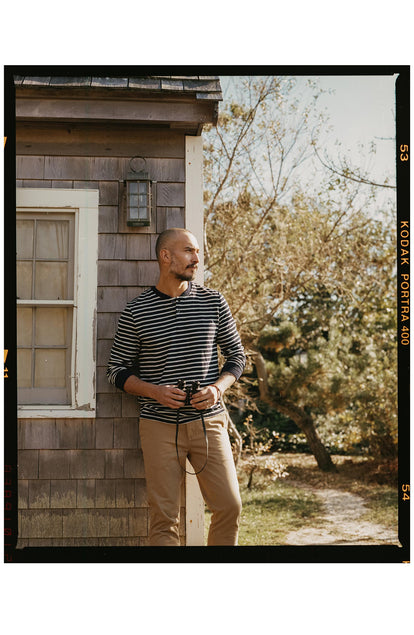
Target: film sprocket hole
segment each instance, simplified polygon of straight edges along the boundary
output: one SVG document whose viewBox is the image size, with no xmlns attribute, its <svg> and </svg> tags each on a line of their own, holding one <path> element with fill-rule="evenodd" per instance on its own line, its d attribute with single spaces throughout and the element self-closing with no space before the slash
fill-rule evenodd
<svg viewBox="0 0 414 635">
<path fill-rule="evenodd" d="M 190 405 L 191 398 L 194 394 L 200 390 L 200 381 L 195 381 L 187 383 L 183 380 L 179 380 L 177 384 L 178 388 L 186 392 L 186 399 L 184 405 Z"/>
</svg>

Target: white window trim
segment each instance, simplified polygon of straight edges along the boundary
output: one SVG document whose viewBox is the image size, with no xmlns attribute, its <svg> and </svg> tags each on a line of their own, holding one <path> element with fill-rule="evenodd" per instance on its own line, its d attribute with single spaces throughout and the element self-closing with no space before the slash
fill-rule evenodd
<svg viewBox="0 0 414 635">
<path fill-rule="evenodd" d="M 96 364 L 96 343 L 97 282 L 99 190 L 52 189 L 41 188 L 17 188 L 16 193 L 17 212 L 58 212 L 73 213 L 75 217 L 75 262 L 74 307 L 74 344 L 72 348 L 72 366 L 76 371 L 72 378 L 72 406 L 49 406 L 19 405 L 18 410 L 18 418 L 94 418 L 96 414 L 96 391 L 95 386 Z M 18 304 L 24 304 L 23 300 Z"/>
</svg>

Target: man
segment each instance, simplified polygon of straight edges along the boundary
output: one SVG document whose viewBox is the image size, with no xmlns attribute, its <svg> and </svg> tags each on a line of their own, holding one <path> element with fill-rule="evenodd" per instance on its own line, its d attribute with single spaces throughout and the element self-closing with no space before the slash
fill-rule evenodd
<svg viewBox="0 0 414 635">
<path fill-rule="evenodd" d="M 159 235 L 156 245 L 159 273 L 158 283 L 127 304 L 120 318 L 107 370 L 108 380 L 119 388 L 138 397 L 140 404 L 140 431 L 150 511 L 150 545 L 179 546 L 179 523 L 180 491 L 187 457 L 197 475 L 203 497 L 212 513 L 207 545 L 237 545 L 238 528 L 241 506 L 238 483 L 228 435 L 226 416 L 221 400 L 223 393 L 240 377 L 245 365 L 244 351 L 227 303 L 220 293 L 193 283 L 199 263 L 199 247 L 194 234 L 182 229 L 169 229 Z M 186 405 L 187 392 L 178 386 L 181 379 L 188 383 L 199 382 L 200 387 L 191 397 L 190 403 Z M 225 360 L 220 373 L 218 364 L 218 345 Z"/>
</svg>

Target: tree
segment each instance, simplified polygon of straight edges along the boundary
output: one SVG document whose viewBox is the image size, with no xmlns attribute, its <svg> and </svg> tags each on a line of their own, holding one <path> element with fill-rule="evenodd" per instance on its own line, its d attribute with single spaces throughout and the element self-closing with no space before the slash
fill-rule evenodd
<svg viewBox="0 0 414 635">
<path fill-rule="evenodd" d="M 306 435 L 319 466 L 325 470 L 334 469 L 333 464 L 317 433 L 309 402 L 281 389 L 282 374 L 265 362 L 263 343 L 266 335 L 272 339 L 272 328 L 280 327 L 282 312 L 296 313 L 303 297 L 316 299 L 320 293 L 341 299 L 345 316 L 350 297 L 358 304 L 375 284 L 377 272 L 375 260 L 383 258 L 380 227 L 367 212 L 375 198 L 375 188 L 361 192 L 361 184 L 329 172 L 318 179 L 319 186 L 315 187 L 312 172 L 304 172 L 304 165 L 312 155 L 319 128 L 325 123 L 316 109 L 318 94 L 316 86 L 310 103 L 305 104 L 295 89 L 294 78 L 265 77 L 261 78 L 245 78 L 245 101 L 226 103 L 220 115 L 217 130 L 208 133 L 205 151 L 205 259 L 207 283 L 221 290 L 229 302 L 248 355 L 250 369 L 255 366 L 262 398 L 296 422 Z M 243 398 L 253 408 L 247 377 L 233 392 L 233 399 Z M 320 320 L 323 325 L 328 318 L 319 297 Z M 301 389 L 310 395 L 309 384 L 304 383 Z M 282 358 L 276 360 L 280 371 Z M 311 314 L 314 309 L 311 302 L 308 307 Z M 361 286 L 355 294 L 357 280 Z"/>
</svg>

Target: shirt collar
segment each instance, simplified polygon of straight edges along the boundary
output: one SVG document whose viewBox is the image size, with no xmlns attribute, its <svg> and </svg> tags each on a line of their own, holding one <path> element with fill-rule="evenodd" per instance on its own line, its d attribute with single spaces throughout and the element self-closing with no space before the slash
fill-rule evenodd
<svg viewBox="0 0 414 635">
<path fill-rule="evenodd" d="M 152 286 L 151 288 L 152 290 L 159 298 L 164 299 L 176 299 L 176 298 L 163 293 L 156 288 L 156 286 Z M 179 296 L 176 296 L 181 298 L 190 295 L 192 287 L 192 283 L 193 282 L 189 281 L 187 289 Z"/>
</svg>

